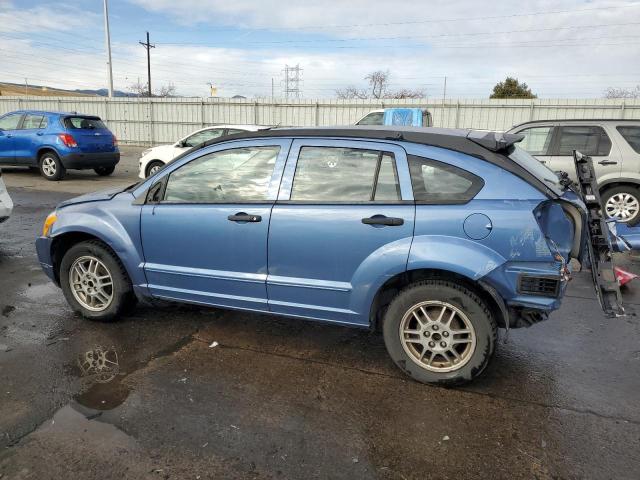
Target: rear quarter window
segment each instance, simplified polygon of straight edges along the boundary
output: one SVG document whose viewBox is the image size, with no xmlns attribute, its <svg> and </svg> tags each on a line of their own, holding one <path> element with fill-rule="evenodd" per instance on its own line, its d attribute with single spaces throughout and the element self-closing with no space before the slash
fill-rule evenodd
<svg viewBox="0 0 640 480">
<path fill-rule="evenodd" d="M 616 129 L 633 150 L 637 153 L 640 153 L 640 126 L 617 126 Z"/>
<path fill-rule="evenodd" d="M 417 156 L 409 155 L 408 159 L 414 196 L 417 203 L 438 204 L 454 204 L 467 203 L 483 188 L 484 182 L 481 178 L 463 169 L 441 162 Z"/>
<path fill-rule="evenodd" d="M 99 118 L 95 117 L 85 117 L 75 116 L 73 117 L 66 117 L 63 121 L 66 128 L 71 129 L 105 129 L 107 128 L 103 122 Z"/>
</svg>

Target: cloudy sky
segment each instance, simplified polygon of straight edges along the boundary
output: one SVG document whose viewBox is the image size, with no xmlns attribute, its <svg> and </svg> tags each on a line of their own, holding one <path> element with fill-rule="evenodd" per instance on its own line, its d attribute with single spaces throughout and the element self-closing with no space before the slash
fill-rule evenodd
<svg viewBox="0 0 640 480">
<path fill-rule="evenodd" d="M 218 95 L 270 96 L 273 80 L 276 96 L 282 96 L 283 66 L 299 64 L 303 70 L 301 88 L 306 98 L 333 98 L 336 89 L 348 85 L 365 86 L 364 75 L 375 70 L 390 70 L 392 89 L 408 88 L 424 90 L 429 97 L 442 97 L 445 75 L 447 79 L 447 98 L 486 98 L 495 83 L 509 74 L 527 82 L 539 97 L 600 98 L 607 86 L 632 87 L 640 83 L 640 2 L 621 0 L 533 0 L 528 2 L 501 0 L 486 2 L 467 0 L 392 0 L 314 0 L 109 0 L 115 89 L 126 90 L 133 83 L 146 81 L 145 49 L 139 44 L 148 29 L 156 48 L 152 49 L 152 85 L 157 86 L 172 83 L 184 96 L 208 96 L 210 82 L 219 87 Z M 99 88 L 107 86 L 102 0 L 55 1 L 0 0 L 0 81 L 48 85 L 63 88 Z"/>
</svg>

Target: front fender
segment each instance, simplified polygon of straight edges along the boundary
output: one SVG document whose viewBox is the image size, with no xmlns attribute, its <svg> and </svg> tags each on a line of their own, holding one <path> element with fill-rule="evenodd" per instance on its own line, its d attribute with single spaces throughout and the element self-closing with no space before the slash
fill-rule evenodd
<svg viewBox="0 0 640 480">
<path fill-rule="evenodd" d="M 68 206 L 57 210 L 58 218 L 51 231 L 52 241 L 67 233 L 84 233 L 95 237 L 107 244 L 116 254 L 124 266 L 134 286 L 146 285 L 146 280 L 141 266 L 143 259 L 140 238 L 140 208 L 132 208 L 131 201 L 132 195 L 119 195 L 109 202 L 98 202 Z M 102 208 L 103 205 L 109 205 L 108 209 Z M 118 204 L 122 204 L 122 208 L 118 208 Z"/>
<path fill-rule="evenodd" d="M 505 258 L 493 250 L 477 242 L 458 237 L 438 235 L 423 235 L 414 237 L 407 265 L 407 270 L 426 269 L 437 269 L 455 273 L 476 281 L 483 277 L 506 262 Z"/>
</svg>

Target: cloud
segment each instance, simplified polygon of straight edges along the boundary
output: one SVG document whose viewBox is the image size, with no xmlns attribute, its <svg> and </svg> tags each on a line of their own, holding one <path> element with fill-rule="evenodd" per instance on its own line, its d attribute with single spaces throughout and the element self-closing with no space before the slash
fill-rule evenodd
<svg viewBox="0 0 640 480">
<path fill-rule="evenodd" d="M 14 33 L 18 32 L 49 31 L 72 31 L 79 28 L 91 27 L 100 17 L 93 13 L 82 10 L 75 6 L 61 3 L 54 5 L 35 6 L 30 8 L 21 8 L 11 1 L 4 0 L 0 2 L 0 32 Z"/>
</svg>

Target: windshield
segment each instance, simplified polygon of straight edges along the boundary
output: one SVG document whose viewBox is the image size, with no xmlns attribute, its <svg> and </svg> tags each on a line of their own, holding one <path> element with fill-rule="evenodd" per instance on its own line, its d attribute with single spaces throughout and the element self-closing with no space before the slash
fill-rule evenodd
<svg viewBox="0 0 640 480">
<path fill-rule="evenodd" d="M 551 170 L 526 151 L 515 144 L 514 149 L 509 158 L 522 167 L 541 181 L 557 194 L 560 195 L 565 190 L 559 182 L 558 176 Z"/>
</svg>

